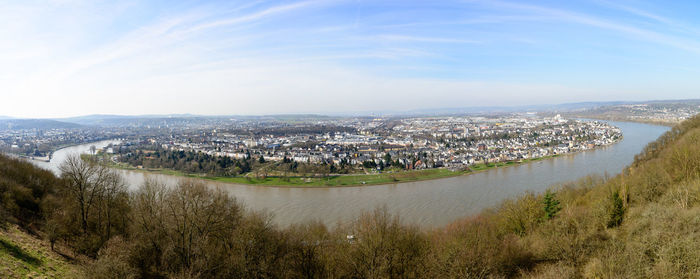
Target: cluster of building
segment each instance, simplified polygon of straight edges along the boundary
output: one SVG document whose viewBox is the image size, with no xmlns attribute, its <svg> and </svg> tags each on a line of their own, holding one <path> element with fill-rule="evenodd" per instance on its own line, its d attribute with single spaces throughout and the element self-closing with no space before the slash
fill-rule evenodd
<svg viewBox="0 0 700 279">
<path fill-rule="evenodd" d="M 140 146 L 144 149 L 156 147 L 164 149 L 201 152 L 217 156 L 227 156 L 239 159 L 249 156 L 262 157 L 267 161 L 293 160 L 298 162 L 361 165 L 369 160 L 379 166 L 398 165 L 408 169 L 416 169 L 440 167 L 463 168 L 475 164 L 522 160 L 586 150 L 613 143 L 621 139 L 622 135 L 619 129 L 604 122 L 571 120 L 564 119 L 559 116 L 545 118 L 530 114 L 495 117 L 428 117 L 406 118 L 349 118 L 342 121 L 333 121 L 334 127 L 343 127 L 336 130 L 326 128 L 329 123 L 317 122 L 298 124 L 291 128 L 285 123 L 270 123 L 243 131 L 239 129 L 218 129 L 133 137 L 123 144 Z M 281 126 L 285 132 L 258 133 L 255 131 L 278 131 Z M 294 132 L 312 130 L 321 132 Z"/>
</svg>

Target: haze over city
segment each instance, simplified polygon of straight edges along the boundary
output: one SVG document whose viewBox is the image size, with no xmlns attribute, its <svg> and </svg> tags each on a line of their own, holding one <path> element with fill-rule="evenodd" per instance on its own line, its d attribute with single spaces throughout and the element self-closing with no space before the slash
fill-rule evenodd
<svg viewBox="0 0 700 279">
<path fill-rule="evenodd" d="M 187 113 L 208 115 L 306 113 L 341 113 L 399 111 L 429 108 L 553 104 L 569 102 L 660 99 L 685 99 L 697 96 L 700 43 L 695 1 L 654 3 L 642 1 L 445 1 L 438 3 L 419 1 L 376 2 L 372 1 L 212 1 L 208 2 L 138 1 L 101 2 L 96 1 L 4 2 L 0 15 L 4 23 L 0 30 L 0 114 L 16 117 L 41 118 L 97 114 L 158 114 Z"/>
</svg>

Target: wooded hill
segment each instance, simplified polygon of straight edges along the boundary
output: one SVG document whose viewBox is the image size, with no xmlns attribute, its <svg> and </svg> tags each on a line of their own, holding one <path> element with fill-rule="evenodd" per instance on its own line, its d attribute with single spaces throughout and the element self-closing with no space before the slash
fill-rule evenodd
<svg viewBox="0 0 700 279">
<path fill-rule="evenodd" d="M 63 178 L 58 178 L 25 162 L 0 156 L 0 215 L 6 228 L 17 226 L 68 255 L 77 270 L 87 270 L 88 278 L 511 278 L 684 278 L 700 276 L 700 171 L 700 116 L 680 124 L 646 147 L 621 174 L 613 177 L 590 177 L 553 187 L 549 192 L 540 194 L 526 193 L 519 198 L 505 201 L 499 206 L 435 230 L 425 231 L 409 225 L 380 208 L 363 214 L 353 223 L 330 228 L 316 222 L 298 224 L 285 228 L 276 227 L 265 214 L 247 210 L 233 198 L 222 192 L 209 189 L 195 180 L 184 180 L 176 187 L 166 187 L 155 181 L 149 181 L 134 192 L 128 192 L 121 177 L 103 166 L 73 158 L 63 165 Z M 0 257 L 23 261 L 22 246 L 3 240 L 7 245 L 0 246 Z M 19 273 L 0 273 L 4 279 Z"/>
</svg>

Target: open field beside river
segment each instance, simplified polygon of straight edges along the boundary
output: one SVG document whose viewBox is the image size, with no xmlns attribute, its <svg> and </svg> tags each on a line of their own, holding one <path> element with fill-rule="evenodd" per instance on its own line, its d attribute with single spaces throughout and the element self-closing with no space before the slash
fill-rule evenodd
<svg viewBox="0 0 700 279">
<path fill-rule="evenodd" d="M 169 175 L 204 179 L 227 183 L 268 186 L 311 187 L 363 186 L 364 185 L 376 185 L 420 181 L 452 177 L 463 175 L 495 168 L 512 166 L 525 163 L 557 157 L 560 155 L 552 155 L 543 157 L 514 161 L 476 164 L 471 166 L 465 170 L 454 170 L 443 168 L 404 171 L 363 174 L 341 175 L 332 175 L 321 177 L 314 174 L 310 174 L 297 176 L 269 176 L 265 177 L 245 176 L 228 177 L 189 173 L 168 169 L 146 168 L 137 168 L 124 163 L 113 163 L 109 165 L 115 168 L 136 171 L 155 173 Z"/>
</svg>

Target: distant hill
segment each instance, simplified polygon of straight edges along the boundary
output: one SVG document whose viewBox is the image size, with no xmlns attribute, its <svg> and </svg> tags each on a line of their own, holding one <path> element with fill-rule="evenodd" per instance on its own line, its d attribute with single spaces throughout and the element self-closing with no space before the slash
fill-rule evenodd
<svg viewBox="0 0 700 279">
<path fill-rule="evenodd" d="M 189 114 L 171 114 L 169 115 L 91 115 L 65 118 L 53 119 L 58 121 L 88 126 L 104 126 L 102 127 L 145 125 L 160 125 L 175 121 L 192 120 L 203 119 L 206 117 Z"/>
<path fill-rule="evenodd" d="M 583 102 L 575 103 L 553 104 L 537 105 L 515 106 L 478 106 L 466 107 L 444 108 L 410 110 L 405 112 L 397 113 L 399 115 L 429 115 L 452 114 L 481 114 L 504 113 L 529 112 L 535 111 L 540 112 L 545 111 L 549 112 L 562 111 L 566 111 L 582 109 L 587 109 L 599 107 L 634 103 L 635 102 L 617 101 L 612 101 L 608 102 Z"/>
<path fill-rule="evenodd" d="M 31 129 L 53 129 L 78 128 L 82 126 L 78 124 L 63 122 L 54 120 L 44 119 L 2 119 L 0 122 L 0 130 L 8 130 Z"/>
<path fill-rule="evenodd" d="M 636 104 L 667 104 L 671 103 L 700 104 L 700 100 L 695 99 L 691 100 L 661 100 L 639 101 L 618 101 L 586 102 L 515 106 L 480 106 L 418 109 L 402 111 L 363 111 L 325 114 L 288 114 L 266 115 L 211 115 L 177 114 L 131 115 L 119 115 L 99 114 L 65 118 L 57 118 L 52 120 L 82 125 L 108 127 L 125 126 L 166 125 L 177 122 L 185 122 L 195 123 L 213 119 L 263 120 L 293 121 L 329 120 L 340 117 L 358 117 L 387 116 L 425 116 L 448 115 L 490 114 L 532 112 L 542 112 L 559 113 L 594 109 L 614 106 Z"/>
<path fill-rule="evenodd" d="M 353 116 L 366 115 L 399 116 L 425 116 L 448 115 L 472 115 L 508 113 L 537 112 L 546 112 L 553 113 L 578 111 L 623 105 L 646 104 L 672 104 L 676 103 L 683 104 L 695 104 L 700 105 L 700 99 L 688 99 L 686 100 L 660 100 L 638 101 L 613 101 L 591 102 L 583 102 L 556 104 L 530 105 L 516 106 L 471 106 L 467 107 L 435 108 L 418 109 L 403 111 L 391 111 L 373 112 L 369 111 L 352 113 L 342 113 L 337 115 Z"/>
<path fill-rule="evenodd" d="M 166 115 L 92 115 L 54 119 L 58 121 L 88 126 L 114 127 L 137 126 L 141 127 L 146 126 L 160 126 L 178 123 L 182 124 L 185 122 L 195 124 L 205 122 L 209 120 L 226 119 L 249 120 L 268 120 L 287 121 L 291 122 L 298 121 L 328 120 L 334 117 L 315 114 L 290 114 L 268 115 L 217 115 L 213 116 L 207 115 L 179 114 L 170 114 Z"/>
<path fill-rule="evenodd" d="M 507 113 L 538 112 L 560 112 L 583 109 L 589 109 L 601 107 L 627 104 L 644 103 L 642 102 L 620 101 L 609 101 L 605 102 L 586 102 L 555 104 L 532 105 L 512 106 L 478 106 L 456 107 L 415 109 L 402 111 L 367 111 L 348 113 L 343 113 L 331 114 L 338 116 L 394 116 L 398 117 L 407 116 L 428 116 L 451 115 L 477 115 Z"/>
<path fill-rule="evenodd" d="M 659 104 L 680 103 L 681 103 L 689 105 L 700 105 L 700 99 L 683 99 L 681 100 L 653 100 L 646 102 L 642 102 L 640 103 Z"/>
</svg>

